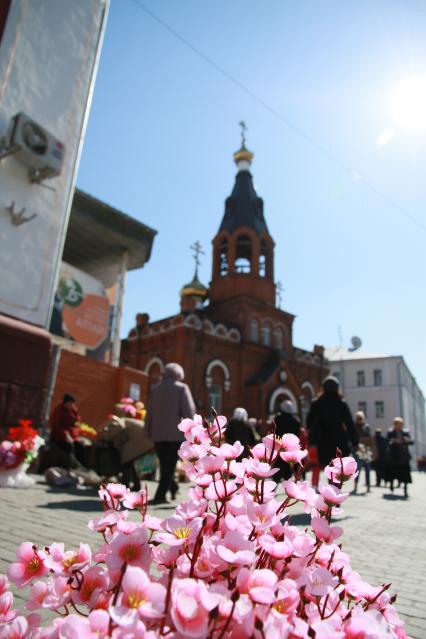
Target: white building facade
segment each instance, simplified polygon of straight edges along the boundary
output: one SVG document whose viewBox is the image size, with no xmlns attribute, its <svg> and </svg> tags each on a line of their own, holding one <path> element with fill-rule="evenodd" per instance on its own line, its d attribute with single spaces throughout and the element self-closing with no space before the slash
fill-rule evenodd
<svg viewBox="0 0 426 639">
<path fill-rule="evenodd" d="M 410 432 L 415 442 L 412 451 L 413 461 L 426 453 L 426 432 L 425 399 L 423 394 L 402 356 L 391 356 L 384 354 L 366 352 L 360 349 L 352 352 L 342 347 L 326 348 L 325 356 L 329 363 L 330 373 L 339 379 L 342 393 L 348 403 L 353 414 L 359 410 L 363 411 L 372 430 L 381 428 L 385 436 L 395 416 L 401 416 L 405 422 L 405 426 Z"/>
</svg>

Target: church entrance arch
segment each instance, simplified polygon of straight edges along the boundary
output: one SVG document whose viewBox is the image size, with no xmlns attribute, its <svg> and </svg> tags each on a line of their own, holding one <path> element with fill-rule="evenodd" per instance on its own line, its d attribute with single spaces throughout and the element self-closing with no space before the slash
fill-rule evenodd
<svg viewBox="0 0 426 639">
<path fill-rule="evenodd" d="M 271 394 L 269 400 L 268 409 L 269 415 L 275 415 L 279 411 L 280 405 L 283 401 L 287 399 L 291 400 L 295 407 L 298 412 L 298 403 L 294 395 L 288 388 L 284 387 L 277 387 Z"/>
</svg>

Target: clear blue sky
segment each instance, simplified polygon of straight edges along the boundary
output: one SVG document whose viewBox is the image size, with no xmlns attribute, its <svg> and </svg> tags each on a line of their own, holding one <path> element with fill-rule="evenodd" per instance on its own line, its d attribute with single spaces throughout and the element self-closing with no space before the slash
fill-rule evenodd
<svg viewBox="0 0 426 639">
<path fill-rule="evenodd" d="M 248 123 L 248 146 L 255 154 L 252 170 L 259 195 L 264 198 L 266 219 L 276 243 L 276 279 L 284 282 L 283 308 L 295 314 L 294 344 L 310 350 L 315 342 L 329 347 L 337 343 L 340 324 L 346 346 L 353 334 L 361 336 L 365 350 L 403 355 L 422 388 L 426 392 L 425 301 L 426 245 L 426 128 L 413 130 L 397 121 L 389 105 L 389 96 L 408 76 L 426 74 L 426 5 L 423 1 L 387 0 L 363 2 L 255 0 L 144 0 L 144 5 L 279 114 L 279 118 L 183 44 L 131 0 L 112 0 L 77 186 L 158 230 L 149 264 L 128 275 L 122 331 L 126 336 L 137 312 L 148 312 L 153 320 L 173 314 L 179 310 L 179 290 L 194 274 L 189 246 L 198 238 L 206 251 L 200 271 L 201 279 L 208 284 L 211 270 L 211 241 L 220 224 L 225 200 L 233 186 L 235 170 L 231 155 L 240 145 L 238 122 L 243 118 Z M 377 137 L 391 128 L 390 142 L 379 146 Z M 287 119 L 305 135 L 284 124 Z"/>
</svg>

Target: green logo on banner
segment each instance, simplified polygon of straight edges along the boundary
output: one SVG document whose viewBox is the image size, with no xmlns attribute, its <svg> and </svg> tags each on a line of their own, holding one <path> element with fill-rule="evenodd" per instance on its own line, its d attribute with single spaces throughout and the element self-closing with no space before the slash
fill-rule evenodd
<svg viewBox="0 0 426 639">
<path fill-rule="evenodd" d="M 79 306 L 82 302 L 84 297 L 84 293 L 82 288 L 78 281 L 72 278 L 60 279 L 58 291 L 60 296 L 68 306 L 75 307 Z"/>
</svg>

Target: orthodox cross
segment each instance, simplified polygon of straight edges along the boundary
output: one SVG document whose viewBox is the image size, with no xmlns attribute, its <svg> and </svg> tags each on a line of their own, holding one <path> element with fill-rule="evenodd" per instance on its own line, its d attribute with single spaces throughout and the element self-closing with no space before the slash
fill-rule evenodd
<svg viewBox="0 0 426 639">
<path fill-rule="evenodd" d="M 278 281 L 276 285 L 276 293 L 277 297 L 278 307 L 281 308 L 282 300 L 282 296 L 284 289 L 283 285 L 282 285 L 281 281 Z"/>
<path fill-rule="evenodd" d="M 241 127 L 241 134 L 242 142 L 242 146 L 244 146 L 246 141 L 246 135 L 245 135 L 248 129 L 246 124 L 243 120 L 239 122 L 239 126 Z"/>
<path fill-rule="evenodd" d="M 198 267 L 200 266 L 201 262 L 199 257 L 200 255 L 204 255 L 205 253 L 202 249 L 201 243 L 197 240 L 190 248 L 193 252 L 193 256 L 195 261 L 195 267 L 196 265 L 195 271 L 197 275 L 198 272 Z"/>
</svg>

